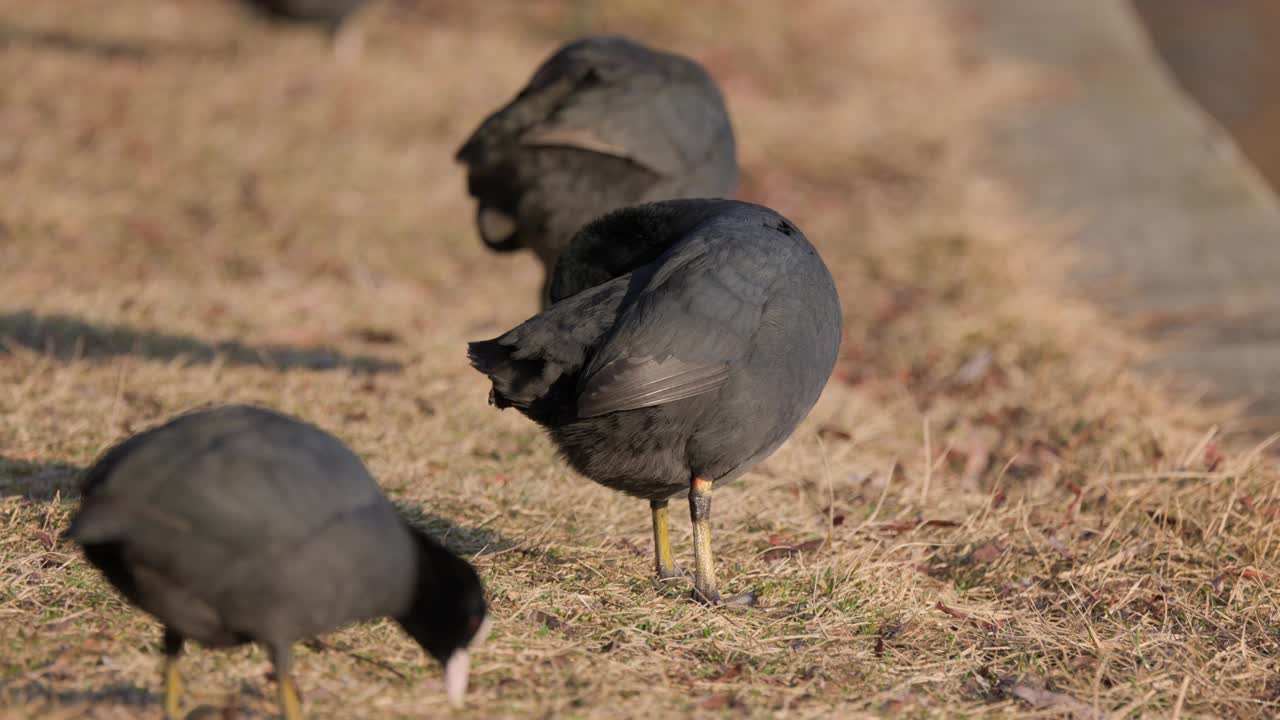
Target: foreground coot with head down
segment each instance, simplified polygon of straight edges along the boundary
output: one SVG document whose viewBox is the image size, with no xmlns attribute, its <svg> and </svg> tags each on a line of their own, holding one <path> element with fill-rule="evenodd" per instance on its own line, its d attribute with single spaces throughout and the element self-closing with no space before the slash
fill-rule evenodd
<svg viewBox="0 0 1280 720">
<path fill-rule="evenodd" d="M 792 223 L 766 207 L 727 200 L 675 200 L 616 211 L 585 226 L 560 259 L 551 287 L 552 305 L 499 338 L 470 344 L 471 364 L 492 380 L 491 402 L 500 408 L 513 407 L 547 429 L 569 463 L 589 479 L 651 502 L 657 572 L 662 579 L 675 573 L 668 542 L 667 500 L 688 490 L 695 541 L 695 598 L 718 602 L 708 525 L 712 487 L 734 479 L 776 450 L 815 404 L 833 369 L 841 336 L 841 312 L 832 277 L 812 246 Z"/>
<path fill-rule="evenodd" d="M 712 77 L 696 62 L 615 36 L 588 36 L 566 45 L 545 61 L 515 98 L 484 121 L 456 154 L 467 167 L 469 192 L 477 200 L 477 224 L 482 239 L 493 250 L 503 252 L 528 247 L 543 263 L 548 283 L 557 259 L 575 232 L 586 223 L 614 209 L 663 199 L 732 196 L 738 180 L 734 136 L 721 93 Z"/>
<path fill-rule="evenodd" d="M 292 643 L 358 620 L 390 615 L 432 656 L 445 664 L 445 682 L 452 702 L 459 703 L 465 693 L 471 641 L 481 637 L 487 614 L 482 585 L 471 566 L 401 519 L 357 456 L 338 440 L 315 427 L 274 412 L 250 406 L 230 406 L 187 414 L 131 437 L 110 449 L 87 471 L 83 481 L 84 500 L 67 533 L 83 547 L 86 556 L 128 600 L 158 618 L 164 626 L 166 716 L 177 716 L 180 688 L 176 662 L 186 638 L 214 647 L 260 642 L 271 652 L 286 718 L 301 718 L 296 688 L 289 673 Z"/>
</svg>

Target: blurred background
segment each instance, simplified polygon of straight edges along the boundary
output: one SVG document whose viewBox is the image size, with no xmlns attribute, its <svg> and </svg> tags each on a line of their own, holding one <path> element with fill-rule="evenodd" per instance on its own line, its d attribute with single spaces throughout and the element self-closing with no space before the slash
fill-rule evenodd
<svg viewBox="0 0 1280 720">
<path fill-rule="evenodd" d="M 1079 256 L 1073 276 L 1086 299 L 1170 350 L 1151 365 L 1210 379 L 1209 398 L 1246 401 L 1259 427 L 1272 427 L 1277 416 L 1274 302 L 1264 284 L 1277 268 L 1273 193 L 1248 175 L 1278 176 L 1280 156 L 1273 138 L 1276 10 L 1265 0 L 1138 0 L 917 2 L 895 11 L 810 1 L 785 15 L 743 4 L 679 7 L 657 0 L 489 3 L 480 8 L 427 0 L 371 0 L 353 20 L 364 48 L 354 63 L 333 52 L 323 24 L 271 23 L 234 0 L 120 1 L 1 2 L 0 184 L 6 257 L 22 263 L 22 284 L 50 278 L 54 287 L 30 286 L 51 312 L 89 268 L 117 267 L 144 296 L 143 280 L 160 283 L 311 275 L 364 283 L 410 279 L 447 298 L 480 275 L 525 278 L 528 257 L 484 257 L 477 246 L 453 150 L 486 113 L 500 105 L 556 45 L 583 32 L 619 32 L 687 54 L 704 63 L 723 86 L 738 129 L 743 198 L 773 205 L 819 237 L 841 235 L 857 242 L 828 244 L 827 253 L 851 255 L 846 282 L 885 302 L 902 290 L 881 271 L 899 263 L 903 242 L 937 230 L 939 213 L 956 217 L 962 174 L 979 173 L 1004 185 L 1018 211 L 1047 245 Z M 218 300 L 202 312 L 207 334 L 225 342 L 253 335 L 255 328 Z M 291 331 L 267 333 L 266 341 L 336 341 L 336 319 L 314 316 Z M 1220 149 L 1237 144 L 1244 156 L 1228 158 Z"/>
<path fill-rule="evenodd" d="M 266 404 L 330 428 L 359 451 L 386 490 L 476 557 L 501 619 L 472 691 L 498 715 L 664 716 L 683 711 L 816 717 L 914 708 L 1058 712 L 1067 695 L 1116 712 L 1245 716 L 1275 704 L 1273 583 L 1244 581 L 1270 575 L 1274 481 L 1218 441 L 1280 431 L 1280 219 L 1273 77 L 1280 62 L 1280 12 L 1267 0 L 832 0 L 677 2 L 673 0 L 370 0 L 356 19 L 362 51 L 347 58 L 322 25 L 270 22 L 235 0 L 0 0 L 0 511 L 0 654 L 5 660 L 2 695 L 21 717 L 49 717 L 47 701 L 91 706 L 100 717 L 132 717 L 154 679 L 154 625 L 122 607 L 55 536 L 75 498 L 74 474 L 109 443 L 189 407 L 234 400 Z M 486 406 L 487 382 L 465 365 L 465 342 L 501 333 L 536 310 L 541 271 L 534 257 L 486 252 L 454 153 L 480 120 L 511 97 L 555 47 L 584 32 L 614 32 L 697 59 L 721 84 L 737 134 L 742 198 L 771 206 L 801 227 L 830 265 L 844 304 L 845 334 L 836 375 L 804 428 L 716 509 L 725 582 L 765 586 L 768 613 L 703 616 L 639 584 L 650 530 L 634 502 L 571 476 L 531 424 Z M 339 652 L 305 651 L 306 705 L 322 718 L 421 716 L 422 656 L 387 623 L 338 633 Z M 261 706 L 260 656 L 193 653 L 196 700 L 217 704 L 241 682 Z M 1053 683 L 1028 690 L 1015 679 L 1030 668 Z"/>
<path fill-rule="evenodd" d="M 1280 179 L 1280 141 L 1275 130 L 1280 119 L 1280 99 L 1274 91 L 1280 81 L 1280 45 L 1275 40 L 1280 30 L 1280 5 L 1266 0 L 1231 0 L 1225 3 L 1206 0 L 1134 0 L 1134 5 L 1161 58 L 1190 95 L 1231 133 L 1251 162 L 1275 185 Z"/>
</svg>

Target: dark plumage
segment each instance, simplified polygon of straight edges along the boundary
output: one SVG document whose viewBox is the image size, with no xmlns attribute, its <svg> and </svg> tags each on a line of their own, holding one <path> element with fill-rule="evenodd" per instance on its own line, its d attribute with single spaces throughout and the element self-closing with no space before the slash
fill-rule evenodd
<svg viewBox="0 0 1280 720">
<path fill-rule="evenodd" d="M 402 520 L 355 454 L 337 439 L 315 427 L 268 410 L 243 405 L 189 413 L 111 447 L 86 473 L 83 480 L 84 501 L 66 533 L 84 548 L 85 555 L 129 601 L 155 616 L 165 627 L 167 715 L 177 714 L 179 684 L 175 663 L 185 638 L 218 647 L 258 641 L 272 651 L 286 717 L 300 717 L 289 669 L 291 643 L 354 621 L 386 615 L 395 619 L 429 654 L 445 664 L 450 700 L 460 703 L 466 684 L 469 644 L 479 636 L 487 614 L 481 583 L 471 566 Z"/>
<path fill-rule="evenodd" d="M 543 63 L 516 97 L 484 121 L 457 153 L 457 159 L 468 167 L 468 192 L 477 200 L 477 223 L 482 240 L 493 250 L 503 252 L 528 247 L 543 263 L 549 283 L 557 258 L 578 228 L 608 211 L 645 202 L 676 198 L 733 196 L 737 180 L 734 135 L 721 93 L 713 79 L 700 65 L 684 57 L 654 50 L 618 36 L 589 36 L 565 45 Z"/>
<path fill-rule="evenodd" d="M 277 19 L 318 22 L 330 25 L 339 25 L 363 4 L 365 0 L 242 0 L 266 15 Z"/>
<path fill-rule="evenodd" d="M 652 502 L 659 576 L 674 573 L 666 543 L 666 502 L 672 495 L 689 489 L 698 561 L 694 592 L 708 600 L 717 600 L 706 521 L 710 504 L 710 487 L 736 478 L 778 448 L 814 405 L 834 366 L 841 335 L 841 312 L 832 277 L 812 246 L 792 223 L 765 207 L 728 200 L 674 200 L 616 211 L 584 227 L 560 259 L 550 288 L 553 305 L 495 340 L 470 343 L 471 364 L 492 380 L 491 402 L 500 408 L 513 407 L 546 428 L 571 466 L 596 482 Z"/>
<path fill-rule="evenodd" d="M 330 41 L 340 60 L 350 62 L 356 60 L 361 52 L 362 36 L 358 29 L 348 27 L 352 18 L 364 4 L 366 0 L 240 0 L 265 17 L 275 20 L 322 25 L 330 36 Z"/>
</svg>

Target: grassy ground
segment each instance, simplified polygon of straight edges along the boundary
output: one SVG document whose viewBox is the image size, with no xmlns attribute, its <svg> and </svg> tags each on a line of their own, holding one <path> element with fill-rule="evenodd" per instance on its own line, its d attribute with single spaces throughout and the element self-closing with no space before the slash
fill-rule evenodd
<svg viewBox="0 0 1280 720">
<path fill-rule="evenodd" d="M 913 715 L 1266 716 L 1280 709 L 1276 467 L 1265 451 L 1220 442 L 1207 418 L 1128 374 L 1138 348 L 1056 290 L 1063 261 L 1046 252 L 1053 228 L 1030 226 L 967 159 L 975 125 L 1023 80 L 1010 69 L 986 66 L 955 44 L 965 20 L 940 14 L 941 3 L 816 0 L 786 5 L 759 2 L 689 3 L 631 0 L 599 9 L 561 3 L 391 3 L 369 15 L 368 55 L 357 68 L 334 70 L 317 35 L 266 29 L 228 4 L 191 0 L 0 0 L 0 330 L 8 349 L 0 355 L 0 717 L 158 717 L 158 629 L 125 605 L 58 535 L 76 502 L 74 475 L 112 441 L 193 406 L 236 400 L 264 403 L 309 419 L 341 436 L 363 455 L 388 493 L 475 562 L 487 584 L 497 624 L 475 665 L 468 716 L 600 717 Z M 849 323 L 838 374 L 807 424 L 773 457 L 715 500 L 714 539 L 725 591 L 759 590 L 760 609 L 706 609 L 650 582 L 648 508 L 572 475 L 530 422 L 486 406 L 486 382 L 465 366 L 464 341 L 493 336 L 532 312 L 539 279 L 532 258 L 497 258 L 482 251 L 451 151 L 485 112 L 507 97 L 556 43 L 587 28 L 620 31 L 697 56 L 723 81 L 742 143 L 743 197 L 768 203 L 797 222 L 822 250 L 838 280 Z M 347 628 L 298 651 L 298 677 L 312 718 L 447 717 L 436 668 L 388 621 Z M 262 651 L 190 652 L 187 702 L 254 718 L 276 712 Z M 675 552 L 689 563 L 688 524 L 675 512 Z"/>
</svg>

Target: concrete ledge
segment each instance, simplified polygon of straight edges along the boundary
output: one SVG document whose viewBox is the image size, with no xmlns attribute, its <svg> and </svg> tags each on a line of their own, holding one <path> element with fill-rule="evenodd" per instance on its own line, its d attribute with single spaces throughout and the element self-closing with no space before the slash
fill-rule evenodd
<svg viewBox="0 0 1280 720">
<path fill-rule="evenodd" d="M 1114 313 L 1123 323 L 1161 342 L 1168 351 L 1150 361 L 1153 369 L 1187 372 L 1212 381 L 1211 399 L 1246 399 L 1250 417 L 1241 422 L 1251 430 L 1280 431 L 1280 204 L 1258 172 L 1245 161 L 1225 132 L 1180 89 L 1152 48 L 1132 8 L 1116 0 L 962 0 L 979 24 L 971 43 L 993 60 L 1027 64 L 1037 79 L 1037 91 L 991 123 L 986 160 L 1033 209 L 1071 220 L 1078 229 L 1069 239 L 1082 259 L 1075 277 L 1086 294 Z"/>
</svg>

